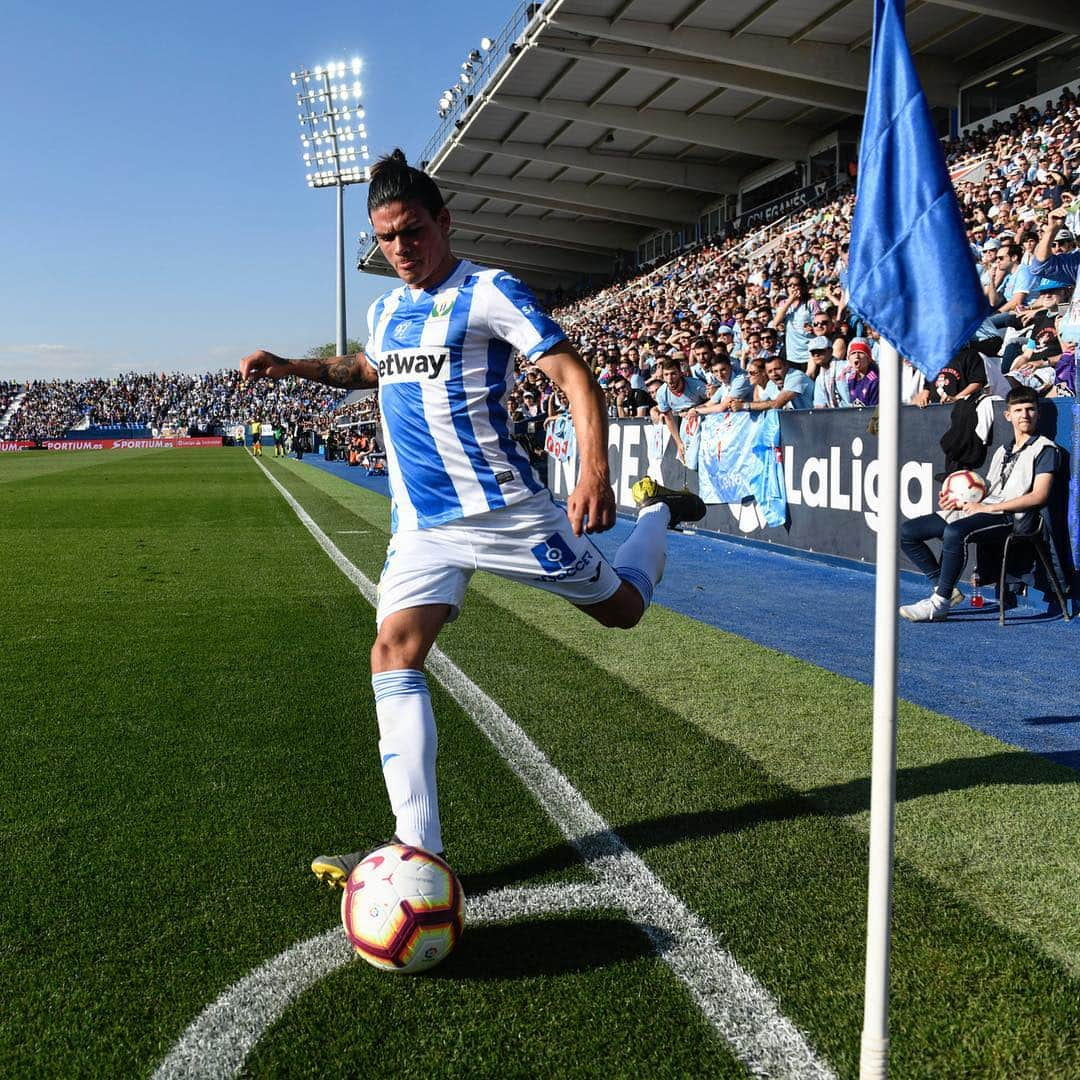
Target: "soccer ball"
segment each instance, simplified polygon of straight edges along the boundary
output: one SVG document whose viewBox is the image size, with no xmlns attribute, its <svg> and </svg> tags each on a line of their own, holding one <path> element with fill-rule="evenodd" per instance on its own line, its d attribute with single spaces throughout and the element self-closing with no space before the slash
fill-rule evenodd
<svg viewBox="0 0 1080 1080">
<path fill-rule="evenodd" d="M 942 494 L 950 498 L 957 503 L 980 502 L 985 495 L 987 490 L 986 483 L 981 476 L 971 470 L 960 470 L 947 475 L 942 487 Z"/>
<path fill-rule="evenodd" d="M 401 844 L 389 844 L 370 853 L 349 875 L 342 901 L 342 921 L 349 944 L 364 960 L 380 969 L 402 973 L 416 973 L 432 968 L 452 952 L 464 929 L 464 895 L 458 878 L 443 859 L 417 848 Z"/>
</svg>

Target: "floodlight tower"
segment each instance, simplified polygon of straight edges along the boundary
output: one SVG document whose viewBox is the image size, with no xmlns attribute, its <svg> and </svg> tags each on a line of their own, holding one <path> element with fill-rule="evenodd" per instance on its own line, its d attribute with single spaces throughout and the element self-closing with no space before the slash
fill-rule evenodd
<svg viewBox="0 0 1080 1080">
<path fill-rule="evenodd" d="M 296 97 L 305 167 L 314 170 L 306 175 L 309 188 L 334 187 L 337 193 L 337 231 L 336 260 L 337 282 L 337 355 L 344 355 L 347 345 L 345 294 L 344 206 L 343 193 L 346 185 L 366 182 L 369 178 L 369 169 L 356 163 L 369 158 L 366 142 L 365 111 L 361 103 L 362 86 L 358 80 L 362 64 L 358 57 L 349 62 L 341 61 L 292 72 L 290 77 L 293 86 L 299 87 Z"/>
</svg>

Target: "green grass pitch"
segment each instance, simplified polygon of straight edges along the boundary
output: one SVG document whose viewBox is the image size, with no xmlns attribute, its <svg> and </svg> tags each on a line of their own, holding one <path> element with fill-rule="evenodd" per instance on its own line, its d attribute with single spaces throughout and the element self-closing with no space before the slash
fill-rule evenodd
<svg viewBox="0 0 1080 1080">
<path fill-rule="evenodd" d="M 0 913 L 0 1076 L 150 1076 L 207 1005 L 269 960 L 336 926 L 339 894 L 319 887 L 306 869 L 312 855 L 376 840 L 392 830 L 379 770 L 368 664 L 374 613 L 244 451 L 228 449 L 37 455 L 0 458 L 0 717 L 0 826 L 7 889 Z M 631 633 L 605 632 L 569 607 L 541 594 L 478 574 L 463 614 L 439 642 L 450 659 L 507 712 L 636 854 L 761 984 L 826 1065 L 841 1077 L 857 1076 L 865 915 L 870 689 L 659 608 Z M 1080 1074 L 1080 878 L 1077 774 L 902 702 L 892 992 L 893 1076 L 1070 1078 Z M 588 910 L 543 912 L 468 928 L 458 952 L 430 977 L 397 978 L 348 962 L 301 994 L 260 1036 L 243 1066 L 246 1075 L 743 1076 L 746 1068 L 618 903 Z M 590 869 L 459 704 L 431 679 L 440 732 L 440 785 L 448 854 L 471 897 L 506 888 L 576 889 L 593 881 Z M 264 458 L 264 463 L 362 573 L 376 580 L 386 549 L 387 505 L 381 498 L 306 465 Z"/>
</svg>

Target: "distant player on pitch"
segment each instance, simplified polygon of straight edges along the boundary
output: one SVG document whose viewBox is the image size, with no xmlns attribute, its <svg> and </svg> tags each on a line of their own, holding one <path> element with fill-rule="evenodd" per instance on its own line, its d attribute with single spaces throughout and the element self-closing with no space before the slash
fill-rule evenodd
<svg viewBox="0 0 1080 1080">
<path fill-rule="evenodd" d="M 260 349 L 240 361 L 244 378 L 297 376 L 348 389 L 379 386 L 385 449 L 392 497 L 390 542 L 381 579 L 371 664 L 384 778 L 396 823 L 396 840 L 440 855 L 443 848 L 436 788 L 436 727 L 424 669 L 425 660 L 443 625 L 458 616 L 472 572 L 478 568 L 558 594 L 607 627 L 630 628 L 642 618 L 665 565 L 667 527 L 702 518 L 706 507 L 696 495 L 668 490 L 645 478 L 633 487 L 640 509 L 637 525 L 610 564 L 585 534 L 610 529 L 616 516 L 608 469 L 606 408 L 602 390 L 559 326 L 544 313 L 526 286 L 506 273 L 454 257 L 450 249 L 451 216 L 433 179 L 408 165 L 400 150 L 376 163 L 369 186 L 368 211 L 381 251 L 404 284 L 380 297 L 368 311 L 368 346 L 361 353 L 324 360 L 285 360 Z M 563 512 L 533 473 L 527 457 L 510 434 L 506 402 L 512 384 L 515 349 L 537 365 L 568 397 L 576 432 L 581 474 Z M 360 852 L 315 858 L 311 869 L 320 879 L 342 887 L 370 845 Z"/>
</svg>

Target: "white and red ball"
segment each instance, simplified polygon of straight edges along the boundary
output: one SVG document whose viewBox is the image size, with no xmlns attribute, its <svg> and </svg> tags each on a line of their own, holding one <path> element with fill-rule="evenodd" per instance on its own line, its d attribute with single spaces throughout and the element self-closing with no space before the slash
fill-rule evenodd
<svg viewBox="0 0 1080 1080">
<path fill-rule="evenodd" d="M 942 494 L 957 503 L 980 502 L 986 494 L 987 485 L 984 479 L 978 474 L 970 470 L 959 470 L 948 475 L 943 482 Z"/>
<path fill-rule="evenodd" d="M 418 848 L 394 843 L 371 852 L 349 875 L 342 901 L 342 919 L 347 939 L 355 952 L 376 968 L 401 973 L 416 973 L 432 968 L 451 953 L 464 930 L 464 895 L 458 878 L 444 860 Z"/>
</svg>

